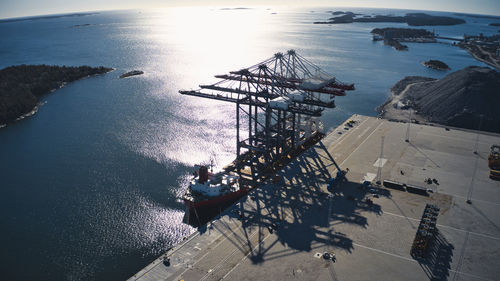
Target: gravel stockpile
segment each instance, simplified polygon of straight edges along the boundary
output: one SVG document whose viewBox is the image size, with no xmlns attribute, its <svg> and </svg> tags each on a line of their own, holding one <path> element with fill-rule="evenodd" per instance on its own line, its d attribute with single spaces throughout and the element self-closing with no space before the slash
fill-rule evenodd
<svg viewBox="0 0 500 281">
<path fill-rule="evenodd" d="M 412 76 L 406 77 L 394 85 L 391 89 L 393 96 L 391 99 L 405 91 L 399 99 L 404 103 L 409 105 L 415 110 L 417 114 L 430 122 L 457 127 L 472 129 L 478 129 L 481 118 L 482 118 L 481 130 L 496 132 L 500 133 L 500 73 L 487 67 L 471 66 L 452 73 L 439 80 L 429 78 Z M 390 103 L 386 103 L 386 109 L 389 110 Z"/>
</svg>

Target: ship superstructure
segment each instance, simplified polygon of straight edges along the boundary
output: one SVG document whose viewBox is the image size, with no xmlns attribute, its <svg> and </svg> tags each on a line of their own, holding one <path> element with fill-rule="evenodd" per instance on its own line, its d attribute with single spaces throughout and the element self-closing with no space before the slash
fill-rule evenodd
<svg viewBox="0 0 500 281">
<path fill-rule="evenodd" d="M 208 171 L 207 166 L 200 166 L 198 172 L 190 182 L 189 186 L 184 196 L 184 200 L 188 208 L 193 209 L 193 208 L 198 212 L 205 208 L 216 209 L 221 204 L 234 202 L 236 200 L 240 198 L 248 192 L 247 186 L 240 184 L 239 175 L 229 172 L 222 171 L 214 174 Z"/>
</svg>

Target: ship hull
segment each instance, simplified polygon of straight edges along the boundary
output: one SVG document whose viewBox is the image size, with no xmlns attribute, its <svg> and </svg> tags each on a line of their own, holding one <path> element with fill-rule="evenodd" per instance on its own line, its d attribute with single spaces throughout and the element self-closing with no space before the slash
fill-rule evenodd
<svg viewBox="0 0 500 281">
<path fill-rule="evenodd" d="M 199 214 L 200 216 L 206 213 L 211 213 L 215 211 L 219 211 L 224 209 L 228 206 L 232 204 L 242 197 L 248 193 L 248 188 L 243 188 L 239 190 L 225 195 L 204 200 L 196 202 L 186 199 L 184 199 L 185 204 L 191 213 Z"/>
</svg>

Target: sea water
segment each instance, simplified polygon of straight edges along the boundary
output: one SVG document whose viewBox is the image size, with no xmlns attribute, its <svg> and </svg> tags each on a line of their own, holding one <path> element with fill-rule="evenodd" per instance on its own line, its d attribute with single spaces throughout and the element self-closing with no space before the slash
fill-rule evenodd
<svg viewBox="0 0 500 281">
<path fill-rule="evenodd" d="M 328 131 L 353 114 L 376 115 L 375 108 L 385 101 L 393 84 L 407 75 L 417 75 L 441 78 L 448 73 L 425 68 L 420 62 L 430 59 L 441 59 L 455 71 L 470 65 L 484 65 L 471 57 L 466 51 L 446 43 L 427 44 L 407 43 L 410 51 L 400 52 L 379 42 L 372 42 L 370 31 L 377 27 L 407 27 L 404 23 L 362 23 L 331 25 L 313 25 L 313 21 L 323 21 L 329 18 L 328 8 L 293 10 L 278 8 L 223 10 L 216 8 L 178 8 L 165 10 L 104 12 L 85 16 L 27 20 L 0 23 L 0 68 L 19 64 L 82 65 L 114 67 L 114 72 L 72 83 L 43 98 L 42 105 L 35 115 L 0 129 L 0 239 L 3 243 L 0 253 L 1 280 L 122 280 L 128 278 L 171 246 L 196 230 L 182 222 L 184 209 L 181 197 L 195 165 L 213 160 L 218 168 L 235 158 L 235 105 L 221 102 L 179 95 L 178 89 L 196 89 L 198 85 L 214 82 L 213 76 L 252 65 L 277 53 L 293 49 L 342 81 L 355 84 L 356 90 L 336 99 L 337 108 L 325 111 L 322 119 Z M 459 37 L 465 34 L 494 34 L 497 28 L 489 26 L 490 19 L 463 17 L 468 23 L 455 26 L 424 27 L 443 36 Z M 356 9 L 353 11 L 369 14 L 403 14 L 410 11 L 394 10 Z M 118 76 L 133 69 L 144 71 L 144 75 L 122 79 Z"/>
</svg>

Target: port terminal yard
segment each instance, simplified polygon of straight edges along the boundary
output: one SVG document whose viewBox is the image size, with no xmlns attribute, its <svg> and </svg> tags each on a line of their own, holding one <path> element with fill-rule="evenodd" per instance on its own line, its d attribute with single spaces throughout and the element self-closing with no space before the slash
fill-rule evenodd
<svg viewBox="0 0 500 281">
<path fill-rule="evenodd" d="M 342 124 L 278 171 L 279 181 L 266 181 L 224 212 L 130 278 L 134 280 L 497 280 L 500 275 L 500 183 L 489 178 L 488 157 L 491 145 L 500 143 L 500 135 L 438 126 L 412 124 L 408 135 L 408 124 L 353 114 L 351 125 Z M 428 203 L 439 208 L 434 237 L 424 257 L 412 257 L 411 250 L 422 215 Z M 337 174 L 336 162 L 343 170 L 349 168 L 344 180 L 334 186 L 328 184 Z M 390 188 L 390 182 L 402 188 Z"/>
</svg>

